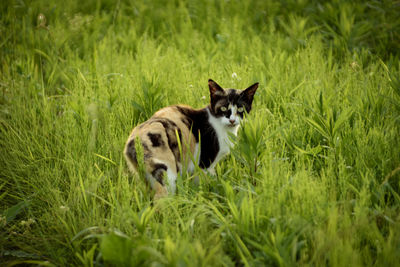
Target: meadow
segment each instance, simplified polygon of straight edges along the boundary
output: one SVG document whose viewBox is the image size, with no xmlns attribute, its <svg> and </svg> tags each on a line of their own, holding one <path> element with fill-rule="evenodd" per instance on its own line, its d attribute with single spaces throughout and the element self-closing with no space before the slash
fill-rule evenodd
<svg viewBox="0 0 400 267">
<path fill-rule="evenodd" d="M 400 35 L 400 1 L 318 1 L 312 0 L 260 1 L 164 0 L 130 1 L 95 0 L 81 1 L 7 0 L 0 3 L 0 259 L 2 266 L 30 265 L 35 266 L 400 266 Z M 183 173 L 179 178 L 177 195 L 152 203 L 152 193 L 139 175 L 129 173 L 122 153 L 125 141 L 134 125 L 146 120 L 161 107 L 181 103 L 200 108 L 209 104 L 207 81 L 210 77 L 226 88 L 243 89 L 255 82 L 260 83 L 251 112 L 240 130 L 232 153 L 217 166 L 215 177 L 197 171 L 193 174 Z M 198 185 L 192 182 L 195 175 L 202 177 Z"/>
</svg>

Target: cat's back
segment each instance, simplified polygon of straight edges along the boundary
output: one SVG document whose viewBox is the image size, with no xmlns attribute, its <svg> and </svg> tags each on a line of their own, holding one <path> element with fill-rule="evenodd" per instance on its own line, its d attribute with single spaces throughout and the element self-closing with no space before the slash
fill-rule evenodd
<svg viewBox="0 0 400 267">
<path fill-rule="evenodd" d="M 131 161 L 135 161 L 137 159 L 133 155 L 129 156 L 129 151 L 133 149 L 134 140 L 138 137 L 141 141 L 145 154 L 145 158 L 148 154 L 148 158 L 159 157 L 163 158 L 163 160 L 172 160 L 179 162 L 181 157 L 180 150 L 181 149 L 185 157 L 188 151 L 192 153 L 194 152 L 196 140 L 191 130 L 192 120 L 186 113 L 196 112 L 196 110 L 189 106 L 183 105 L 167 106 L 159 110 L 150 118 L 146 121 L 136 126 L 132 131 L 125 148 L 125 153 Z M 181 144 L 181 148 L 179 148 L 179 141 Z M 177 171 L 180 169 L 177 165 Z"/>
<path fill-rule="evenodd" d="M 183 110 L 190 112 L 191 111 L 195 111 L 192 107 L 185 105 L 175 105 L 171 106 L 165 107 L 159 110 L 150 118 L 146 121 L 138 125 L 133 129 L 132 134 L 139 136 L 151 132 L 155 128 L 163 128 L 167 131 L 172 130 L 180 132 L 184 132 L 190 130 L 191 124 L 192 123 L 191 118 L 184 114 Z"/>
</svg>

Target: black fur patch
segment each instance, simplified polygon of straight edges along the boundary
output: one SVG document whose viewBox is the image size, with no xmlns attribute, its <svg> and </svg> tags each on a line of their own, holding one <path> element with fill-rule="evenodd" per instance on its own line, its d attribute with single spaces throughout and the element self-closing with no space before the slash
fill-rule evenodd
<svg viewBox="0 0 400 267">
<path fill-rule="evenodd" d="M 199 166 L 204 169 L 204 168 L 208 168 L 215 159 L 219 151 L 219 144 L 214 128 L 209 124 L 208 120 L 208 116 L 207 109 L 209 107 L 200 110 L 196 110 L 183 107 L 177 105 L 177 109 L 183 114 L 189 118 L 192 122 L 191 126 L 192 132 L 195 137 L 197 144 L 199 141 L 199 135 L 200 133 L 201 143 L 200 161 Z"/>
<path fill-rule="evenodd" d="M 151 122 L 158 122 L 162 124 L 166 132 L 167 137 L 168 141 L 168 145 L 170 149 L 174 155 L 176 164 L 176 168 L 178 172 L 179 171 L 177 162 L 180 162 L 180 154 L 179 150 L 178 143 L 175 131 L 179 132 L 178 133 L 179 138 L 181 139 L 181 131 L 178 127 L 172 120 L 165 118 L 156 118 L 158 117 L 151 119 Z"/>
<path fill-rule="evenodd" d="M 164 145 L 164 143 L 161 137 L 161 134 L 156 133 L 152 134 L 154 133 L 148 133 L 148 137 L 149 137 L 151 142 L 152 142 L 153 147 L 165 146 Z"/>
<path fill-rule="evenodd" d="M 137 164 L 137 155 L 135 145 L 135 139 L 133 139 L 129 141 L 128 146 L 126 152 L 126 154 L 131 160 L 134 164 Z M 152 153 L 151 152 L 146 144 L 142 142 L 144 160 L 148 159 L 152 157 Z"/>
<path fill-rule="evenodd" d="M 131 140 L 130 140 L 127 147 L 126 154 L 131 161 L 135 163 L 137 163 L 136 151 L 135 146 L 135 140 L 133 139 Z"/>
<path fill-rule="evenodd" d="M 154 164 L 154 169 L 151 174 L 161 185 L 164 185 L 163 179 L 165 171 L 167 171 L 167 166 L 165 164 L 157 163 L 158 164 Z"/>
<path fill-rule="evenodd" d="M 188 129 L 191 129 L 192 123 L 192 121 L 188 118 L 182 118 L 181 121 L 185 124 Z"/>
</svg>

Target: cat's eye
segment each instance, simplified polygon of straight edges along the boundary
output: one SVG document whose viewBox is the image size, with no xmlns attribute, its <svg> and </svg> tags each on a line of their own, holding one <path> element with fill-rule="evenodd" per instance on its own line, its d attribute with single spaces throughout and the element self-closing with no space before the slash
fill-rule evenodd
<svg viewBox="0 0 400 267">
<path fill-rule="evenodd" d="M 244 108 L 242 107 L 240 107 L 236 110 L 239 112 L 243 112 L 244 110 Z"/>
<path fill-rule="evenodd" d="M 223 106 L 220 108 L 222 112 L 224 112 L 228 109 L 227 108 Z"/>
</svg>

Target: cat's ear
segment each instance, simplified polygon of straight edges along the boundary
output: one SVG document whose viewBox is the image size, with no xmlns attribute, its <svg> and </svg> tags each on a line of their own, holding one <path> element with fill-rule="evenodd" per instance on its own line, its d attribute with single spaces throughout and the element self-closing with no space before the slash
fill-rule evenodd
<svg viewBox="0 0 400 267">
<path fill-rule="evenodd" d="M 241 94 L 242 97 L 247 100 L 248 103 L 251 104 L 253 100 L 254 95 L 259 85 L 259 83 L 255 83 L 243 91 Z"/>
<path fill-rule="evenodd" d="M 210 93 L 211 96 L 213 96 L 218 93 L 218 92 L 223 93 L 224 91 L 216 82 L 211 79 L 209 79 L 208 82 Z"/>
</svg>

